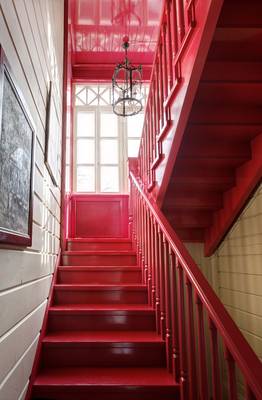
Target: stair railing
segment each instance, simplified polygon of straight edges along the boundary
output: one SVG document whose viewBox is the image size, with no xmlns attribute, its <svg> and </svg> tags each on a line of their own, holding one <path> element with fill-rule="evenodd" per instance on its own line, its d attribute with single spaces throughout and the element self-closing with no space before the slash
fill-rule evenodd
<svg viewBox="0 0 262 400">
<path fill-rule="evenodd" d="M 245 390 L 245 399 L 262 399 L 262 367 L 259 360 L 247 342 L 204 276 L 160 210 L 146 195 L 132 172 L 130 172 L 130 197 L 133 244 L 137 251 L 139 264 L 142 269 L 144 283 L 148 285 L 149 304 L 154 308 L 156 316 L 156 327 L 158 332 L 166 342 L 166 355 L 167 367 L 174 377 L 175 382 L 180 384 L 182 400 L 193 399 L 209 400 L 238 399 L 238 390 Z M 223 387 L 226 379 L 227 385 Z"/>
<path fill-rule="evenodd" d="M 188 46 L 191 35 L 196 24 L 196 19 L 195 8 L 196 0 L 164 0 L 164 2 L 159 34 L 151 76 L 150 86 L 145 113 L 145 117 L 140 147 L 139 154 L 139 163 L 140 175 L 143 183 L 149 191 L 153 189 L 155 182 L 155 170 L 162 159 L 162 140 L 169 128 L 170 123 L 169 112 L 169 105 L 176 93 L 182 78 L 181 71 L 181 60 Z"/>
</svg>

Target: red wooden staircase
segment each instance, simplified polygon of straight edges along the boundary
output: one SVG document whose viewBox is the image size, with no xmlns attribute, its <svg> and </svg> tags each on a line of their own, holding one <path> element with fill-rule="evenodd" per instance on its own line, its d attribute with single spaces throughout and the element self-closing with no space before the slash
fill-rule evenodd
<svg viewBox="0 0 262 400">
<path fill-rule="evenodd" d="M 262 30 L 262 2 L 258 0 L 225 0 L 215 30 L 194 100 L 166 194 L 163 207 L 170 222 L 183 241 L 204 241 L 208 256 L 212 253 L 219 243 L 244 205 L 251 192 L 261 180 L 262 170 L 262 118 L 260 110 L 262 105 L 262 50 L 261 46 Z"/>
<path fill-rule="evenodd" d="M 148 295 L 147 286 L 142 283 L 142 270 L 137 265 L 136 253 L 132 249 L 132 241 L 125 239 L 82 239 L 68 240 L 68 251 L 64 252 L 57 268 L 47 313 L 45 332 L 42 336 L 41 347 L 38 352 L 39 359 L 35 368 L 31 399 L 75 400 L 102 399 L 123 400 L 148 399 L 178 399 L 178 388 L 166 368 L 165 343 L 156 332 L 156 322 L 153 308 L 148 305 Z"/>
</svg>

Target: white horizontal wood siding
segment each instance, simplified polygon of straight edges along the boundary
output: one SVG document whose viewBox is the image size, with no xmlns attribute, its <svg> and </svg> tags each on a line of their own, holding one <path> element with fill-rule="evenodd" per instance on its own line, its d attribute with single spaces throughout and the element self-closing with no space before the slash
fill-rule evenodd
<svg viewBox="0 0 262 400">
<path fill-rule="evenodd" d="M 27 387 L 50 287 L 54 265 L 59 248 L 60 220 L 60 177 L 58 187 L 54 187 L 44 162 L 45 132 L 46 111 L 49 82 L 52 81 L 55 94 L 55 105 L 59 118 L 61 129 L 62 113 L 63 55 L 63 0 L 0 0 L 0 43 L 6 54 L 34 121 L 36 132 L 34 179 L 33 220 L 33 235 L 32 246 L 24 249 L 7 246 L 0 247 L 0 361 L 0 400 L 20 400 L 24 399 Z M 61 145 L 56 151 L 61 152 Z"/>
</svg>

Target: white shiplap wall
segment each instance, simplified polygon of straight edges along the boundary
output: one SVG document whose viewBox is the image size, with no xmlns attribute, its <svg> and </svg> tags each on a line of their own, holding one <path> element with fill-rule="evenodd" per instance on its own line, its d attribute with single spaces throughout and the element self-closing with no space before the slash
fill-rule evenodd
<svg viewBox="0 0 262 400">
<path fill-rule="evenodd" d="M 14 248 L 0 248 L 0 400 L 11 400 L 24 399 L 46 304 L 46 300 L 48 295 L 55 261 L 59 246 L 60 216 L 60 187 L 54 187 L 44 163 L 45 126 L 47 97 L 50 79 L 54 82 L 55 100 L 61 126 L 63 60 L 63 0 L 0 0 L 0 42 L 12 67 L 13 72 L 27 103 L 30 112 L 33 118 L 36 129 L 36 138 L 34 180 L 33 219 L 33 240 L 32 247 L 24 249 Z"/>
</svg>

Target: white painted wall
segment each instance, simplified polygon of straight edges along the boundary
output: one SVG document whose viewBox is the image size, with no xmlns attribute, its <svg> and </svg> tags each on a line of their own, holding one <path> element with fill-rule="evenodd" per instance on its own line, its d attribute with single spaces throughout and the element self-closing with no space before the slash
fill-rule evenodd
<svg viewBox="0 0 262 400">
<path fill-rule="evenodd" d="M 0 42 L 12 67 L 16 79 L 25 98 L 36 128 L 36 139 L 34 181 L 33 218 L 33 240 L 32 247 L 24 249 L 10 247 L 0 248 L 0 400 L 19 400 L 24 398 L 30 373 L 47 300 L 55 261 L 59 246 L 60 200 L 60 188 L 54 187 L 44 163 L 45 125 L 47 97 L 50 79 L 54 82 L 55 100 L 61 126 L 63 59 L 63 0 L 0 0 Z"/>
</svg>

